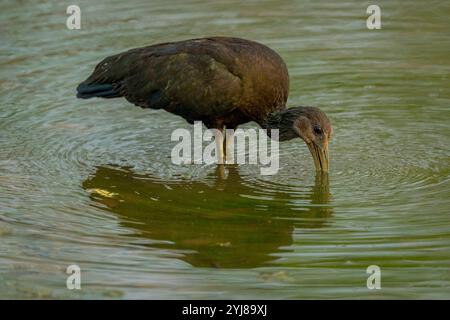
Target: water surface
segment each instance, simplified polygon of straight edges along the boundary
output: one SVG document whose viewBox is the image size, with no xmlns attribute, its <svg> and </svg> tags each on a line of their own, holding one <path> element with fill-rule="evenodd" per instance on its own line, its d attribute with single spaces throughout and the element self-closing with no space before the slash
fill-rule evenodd
<svg viewBox="0 0 450 320">
<path fill-rule="evenodd" d="M 82 30 L 66 30 L 66 3 L 54 1 L 3 1 L 0 7 L 0 298 L 374 298 L 450 298 L 450 206 L 449 51 L 449 4 L 440 1 L 428 2 L 378 1 L 382 11 L 382 30 L 368 30 L 365 25 L 367 3 L 358 1 L 341 2 L 329 1 L 110 1 L 77 1 L 82 11 Z M 261 177 L 257 166 L 229 166 L 222 172 L 214 166 L 171 165 L 170 152 L 175 143 L 169 140 L 173 128 L 192 128 L 182 119 L 162 111 L 139 109 L 122 100 L 76 100 L 74 89 L 104 57 L 136 46 L 210 35 L 231 35 L 261 41 L 276 50 L 286 61 L 291 77 L 289 105 L 313 105 L 321 107 L 331 118 L 335 133 L 330 147 L 332 170 L 328 179 L 315 176 L 309 151 L 301 141 L 288 141 L 280 145 L 280 170 L 278 175 Z M 82 271 L 82 291 L 66 290 L 66 266 L 77 263 Z M 366 289 L 366 267 L 377 264 L 382 269 L 382 290 Z"/>
</svg>

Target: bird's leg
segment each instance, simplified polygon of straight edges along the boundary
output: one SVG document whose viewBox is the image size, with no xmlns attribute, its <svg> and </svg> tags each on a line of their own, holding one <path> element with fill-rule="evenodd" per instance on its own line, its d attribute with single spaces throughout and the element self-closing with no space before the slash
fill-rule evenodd
<svg viewBox="0 0 450 320">
<path fill-rule="evenodd" d="M 234 162 L 234 129 L 226 129 L 225 142 L 225 147 L 224 145 L 225 153 L 225 160 L 227 164 L 233 164 Z"/>
<path fill-rule="evenodd" d="M 218 179 L 218 180 L 222 180 L 226 179 L 225 168 L 226 167 L 222 164 L 218 164 L 216 168 L 216 175 Z"/>
<path fill-rule="evenodd" d="M 217 164 L 223 164 L 224 162 L 224 143 L 223 128 L 218 129 L 214 130 L 214 134 L 215 138 L 216 146 Z"/>
</svg>

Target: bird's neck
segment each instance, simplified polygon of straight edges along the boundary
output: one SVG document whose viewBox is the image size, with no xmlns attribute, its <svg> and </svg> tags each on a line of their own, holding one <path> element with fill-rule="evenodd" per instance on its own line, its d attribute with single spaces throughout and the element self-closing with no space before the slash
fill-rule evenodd
<svg viewBox="0 0 450 320">
<path fill-rule="evenodd" d="M 271 112 L 264 122 L 260 123 L 261 127 L 267 130 L 267 135 L 273 139 L 271 130 L 277 129 L 279 134 L 278 139 L 280 141 L 286 141 L 298 137 L 293 129 L 293 125 L 296 117 L 292 115 L 292 112 L 288 111 L 290 109 L 283 109 L 285 110 Z"/>
</svg>

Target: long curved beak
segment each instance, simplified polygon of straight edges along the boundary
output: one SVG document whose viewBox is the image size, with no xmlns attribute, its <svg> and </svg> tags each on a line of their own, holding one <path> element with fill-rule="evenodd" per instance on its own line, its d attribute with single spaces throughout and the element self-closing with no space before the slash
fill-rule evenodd
<svg viewBox="0 0 450 320">
<path fill-rule="evenodd" d="M 310 151 L 314 160 L 316 171 L 324 172 L 328 172 L 329 170 L 329 161 L 328 142 L 326 141 L 322 147 L 318 145 L 313 142 L 307 144 Z"/>
</svg>

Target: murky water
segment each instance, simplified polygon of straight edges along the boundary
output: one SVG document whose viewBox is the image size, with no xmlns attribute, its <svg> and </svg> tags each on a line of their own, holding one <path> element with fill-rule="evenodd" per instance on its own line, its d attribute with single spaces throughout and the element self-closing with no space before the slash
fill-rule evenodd
<svg viewBox="0 0 450 320">
<path fill-rule="evenodd" d="M 449 4 L 441 1 L 428 2 L 378 1 L 382 11 L 382 29 L 371 31 L 365 27 L 366 2 L 304 1 L 113 1 L 77 1 L 82 11 L 82 30 L 66 30 L 66 2 L 56 1 L 2 1 L 0 8 L 0 97 L 0 298 L 445 298 L 450 298 L 450 158 L 449 63 L 450 41 Z M 291 79 L 289 105 L 317 105 L 333 120 L 335 134 L 330 146 L 332 170 L 328 180 L 315 176 L 309 151 L 300 140 L 281 143 L 281 168 L 277 176 L 261 177 L 257 166 L 227 167 L 224 174 L 214 167 L 195 165 L 177 166 L 170 163 L 171 133 L 174 128 L 192 128 L 182 119 L 162 111 L 139 109 L 122 100 L 76 100 L 74 89 L 103 57 L 137 46 L 209 35 L 232 35 L 261 41 L 279 52 L 289 67 Z M 66 290 L 67 265 L 78 264 L 82 272 L 82 291 Z M 377 264 L 382 270 L 382 290 L 367 290 L 366 267 Z"/>
</svg>

